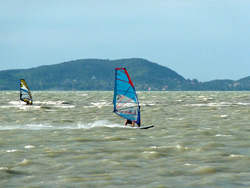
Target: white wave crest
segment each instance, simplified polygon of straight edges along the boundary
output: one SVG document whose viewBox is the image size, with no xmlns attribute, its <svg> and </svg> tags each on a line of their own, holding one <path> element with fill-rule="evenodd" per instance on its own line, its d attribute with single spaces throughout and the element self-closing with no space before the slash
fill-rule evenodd
<svg viewBox="0 0 250 188">
<path fill-rule="evenodd" d="M 18 125 L 0 126 L 0 130 L 15 130 L 19 129 L 26 130 L 46 130 L 48 129 L 53 130 L 72 129 L 89 129 L 103 127 L 115 128 L 114 127 L 128 128 L 123 125 L 119 124 L 115 124 L 106 120 L 100 120 L 92 123 L 86 123 L 88 124 L 80 123 L 80 122 L 76 125 L 77 124 L 63 125 L 59 125 L 41 124 L 43 123 L 38 124 L 34 124 Z"/>
<path fill-rule="evenodd" d="M 84 124 L 78 123 L 78 128 L 81 129 L 81 128 L 84 129 L 89 129 L 97 127 L 107 127 L 111 128 L 116 127 L 125 127 L 119 124 L 114 124 L 106 120 L 98 120 L 100 121 L 96 121 L 92 123 Z"/>
<path fill-rule="evenodd" d="M 110 102 L 108 102 L 105 100 L 100 100 L 100 102 L 92 102 L 90 103 L 91 105 L 87 107 L 94 107 L 101 108 L 105 106 L 112 106 Z"/>
<path fill-rule="evenodd" d="M 220 134 L 216 134 L 215 137 L 231 137 L 233 135 L 226 135 Z"/>
</svg>

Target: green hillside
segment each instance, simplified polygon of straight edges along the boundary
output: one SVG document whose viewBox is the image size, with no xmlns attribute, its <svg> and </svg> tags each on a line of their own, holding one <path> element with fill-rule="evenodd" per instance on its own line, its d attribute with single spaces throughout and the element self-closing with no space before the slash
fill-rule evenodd
<svg viewBox="0 0 250 188">
<path fill-rule="evenodd" d="M 215 80 L 208 82 L 200 82 L 195 79 L 193 80 L 185 79 L 174 71 L 168 68 L 146 60 L 144 59 L 134 58 L 132 59 L 110 60 L 90 59 L 86 59 L 71 61 L 53 65 L 42 66 L 37 68 L 13 70 L 0 71 L 0 90 L 19 90 L 19 82 L 20 78 L 24 78 L 28 84 L 31 90 L 113 90 L 114 86 L 115 70 L 116 67 L 125 67 L 128 71 L 132 80 L 134 83 L 136 90 L 169 91 L 189 90 L 194 91 L 198 90 L 203 91 L 233 91 L 250 90 L 250 76 L 237 81 L 229 80 Z"/>
<path fill-rule="evenodd" d="M 88 59 L 72 61 L 54 65 L 43 66 L 31 69 L 17 70 L 0 71 L 0 90 L 19 90 L 19 79 L 24 78 L 32 90 L 113 90 L 114 86 L 115 67 L 125 67 L 128 71 L 134 83 L 137 90 L 159 90 L 165 89 L 170 90 L 179 90 L 181 83 L 187 82 L 184 78 L 175 72 L 167 68 L 143 59 L 138 59 L 133 59 L 109 60 Z"/>
</svg>

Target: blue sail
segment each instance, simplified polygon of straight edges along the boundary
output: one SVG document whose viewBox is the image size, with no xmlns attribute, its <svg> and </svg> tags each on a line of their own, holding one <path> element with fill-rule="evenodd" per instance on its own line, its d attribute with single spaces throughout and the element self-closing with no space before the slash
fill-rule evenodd
<svg viewBox="0 0 250 188">
<path fill-rule="evenodd" d="M 138 98 L 133 84 L 130 78 L 126 69 L 124 68 L 116 68 L 115 71 L 115 80 L 114 97 L 113 101 L 114 107 L 114 112 L 118 115 L 135 123 L 139 125 L 140 127 L 140 108 Z"/>
</svg>

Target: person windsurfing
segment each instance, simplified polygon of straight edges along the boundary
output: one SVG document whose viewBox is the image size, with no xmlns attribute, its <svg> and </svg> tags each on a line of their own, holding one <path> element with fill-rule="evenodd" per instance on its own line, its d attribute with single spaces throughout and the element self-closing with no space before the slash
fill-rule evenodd
<svg viewBox="0 0 250 188">
<path fill-rule="evenodd" d="M 26 101 L 26 105 L 32 105 L 32 102 L 29 102 L 27 99 Z"/>
<path fill-rule="evenodd" d="M 32 105 L 32 100 L 30 103 L 29 100 L 25 99 L 22 101 L 26 102 L 26 105 Z M 22 94 L 20 94 L 20 97 L 22 97 Z"/>
<path fill-rule="evenodd" d="M 125 127 L 127 124 L 132 124 L 132 127 L 134 127 L 134 122 L 133 122 L 130 120 L 126 119 L 125 123 Z M 140 127 L 139 124 L 138 126 Z"/>
<path fill-rule="evenodd" d="M 140 128 L 140 120 L 141 122 L 140 113 L 140 107 L 137 95 L 134 86 L 130 77 L 126 69 L 127 68 L 116 68 L 115 71 L 115 79 L 114 96 L 113 100 L 114 108 L 114 113 L 126 119 L 125 124 L 124 122 L 125 127 L 128 124 L 132 124 L 132 127 L 134 127 L 136 123 Z"/>
<path fill-rule="evenodd" d="M 26 83 L 24 79 L 20 79 L 20 100 L 26 103 L 26 105 L 32 105 L 33 103 L 32 96 L 27 84 Z"/>
</svg>

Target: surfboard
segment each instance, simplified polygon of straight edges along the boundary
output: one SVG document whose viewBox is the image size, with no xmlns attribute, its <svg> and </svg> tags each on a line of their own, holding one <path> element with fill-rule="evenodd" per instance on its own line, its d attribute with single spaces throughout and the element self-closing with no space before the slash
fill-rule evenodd
<svg viewBox="0 0 250 188">
<path fill-rule="evenodd" d="M 147 125 L 149 126 L 145 126 L 137 127 L 140 129 L 146 129 L 153 128 L 155 126 L 153 125 Z"/>
</svg>

